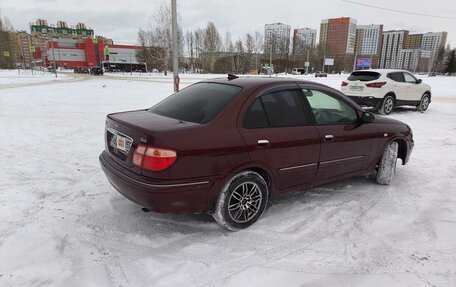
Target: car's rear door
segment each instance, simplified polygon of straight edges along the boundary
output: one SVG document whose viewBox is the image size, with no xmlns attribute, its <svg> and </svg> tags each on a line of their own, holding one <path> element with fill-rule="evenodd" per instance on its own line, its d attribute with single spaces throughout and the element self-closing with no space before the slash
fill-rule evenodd
<svg viewBox="0 0 456 287">
<path fill-rule="evenodd" d="M 238 122 L 238 128 L 248 148 L 249 154 L 253 164 L 266 167 L 274 175 L 276 186 L 279 190 L 310 184 L 316 175 L 318 162 L 320 154 L 320 142 L 319 135 L 316 129 L 311 123 L 310 115 L 306 115 L 302 103 L 299 87 L 294 83 L 257 92 L 250 96 L 241 110 Z"/>
<path fill-rule="evenodd" d="M 313 115 L 316 128 L 320 136 L 321 148 L 318 172 L 314 182 L 319 183 L 329 180 L 358 172 L 367 169 L 373 158 L 376 148 L 376 142 L 377 130 L 374 124 L 360 124 L 357 112 L 351 104 L 333 91 L 322 87 L 309 84 L 301 84 L 302 95 Z"/>
</svg>

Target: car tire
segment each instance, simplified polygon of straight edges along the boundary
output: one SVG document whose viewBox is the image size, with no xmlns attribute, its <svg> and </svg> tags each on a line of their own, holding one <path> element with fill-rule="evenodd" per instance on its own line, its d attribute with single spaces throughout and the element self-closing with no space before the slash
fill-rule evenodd
<svg viewBox="0 0 456 287">
<path fill-rule="evenodd" d="M 430 102 L 430 98 L 429 94 L 425 93 L 422 97 L 419 104 L 416 106 L 417 110 L 424 112 L 425 111 L 428 109 Z"/>
<path fill-rule="evenodd" d="M 269 192 L 268 186 L 263 177 L 253 171 L 244 171 L 233 176 L 225 185 L 219 195 L 217 200 L 213 217 L 217 223 L 231 231 L 238 231 L 246 228 L 253 224 L 260 219 L 267 207 Z"/>
<path fill-rule="evenodd" d="M 379 113 L 383 115 L 388 115 L 393 111 L 395 102 L 394 99 L 395 98 L 391 95 L 387 95 L 383 100 L 379 109 Z"/>
<path fill-rule="evenodd" d="M 376 178 L 376 182 L 383 185 L 388 185 L 390 184 L 395 173 L 396 169 L 398 150 L 398 142 L 392 142 L 386 147 L 384 151 L 378 167 Z"/>
</svg>

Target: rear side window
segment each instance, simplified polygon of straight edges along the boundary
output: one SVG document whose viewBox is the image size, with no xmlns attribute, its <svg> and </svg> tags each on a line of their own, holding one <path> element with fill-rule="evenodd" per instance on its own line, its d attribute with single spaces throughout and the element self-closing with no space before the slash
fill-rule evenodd
<svg viewBox="0 0 456 287">
<path fill-rule="evenodd" d="M 356 72 L 352 72 L 348 78 L 349 81 L 358 81 L 356 80 L 363 81 L 371 81 L 376 80 L 380 77 L 380 73 L 376 72 L 368 71 L 354 71 Z"/>
<path fill-rule="evenodd" d="M 246 113 L 243 124 L 244 128 L 282 127 L 304 125 L 308 124 L 305 115 L 298 91 L 294 90 L 283 90 L 266 94 L 255 100 L 253 104 L 249 108 Z"/>
<path fill-rule="evenodd" d="M 257 128 L 264 128 L 269 126 L 268 120 L 267 120 L 265 111 L 264 111 L 261 100 L 260 98 L 257 98 L 247 111 L 245 116 L 243 126 L 248 129 Z"/>
<path fill-rule="evenodd" d="M 215 83 L 197 83 L 174 94 L 152 107 L 148 111 L 159 115 L 184 121 L 203 124 L 210 122 L 241 90 L 242 88 L 237 86 Z"/>
<path fill-rule="evenodd" d="M 393 72 L 395 73 L 390 73 L 386 76 L 389 78 L 393 80 L 393 81 L 400 82 L 405 82 L 404 76 L 402 72 Z"/>
</svg>

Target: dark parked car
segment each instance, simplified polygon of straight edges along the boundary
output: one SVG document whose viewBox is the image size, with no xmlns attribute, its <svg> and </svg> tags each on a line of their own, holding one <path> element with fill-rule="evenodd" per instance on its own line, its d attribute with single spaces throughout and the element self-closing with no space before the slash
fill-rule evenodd
<svg viewBox="0 0 456 287">
<path fill-rule="evenodd" d="M 89 69 L 86 67 L 77 67 L 75 68 L 74 69 L 74 73 L 85 74 L 89 74 Z"/>
<path fill-rule="evenodd" d="M 157 212 L 210 212 L 217 222 L 231 230 L 238 230 L 248 227 L 260 218 L 265 210 L 270 196 L 332 182 L 354 176 L 376 174 L 377 183 L 389 184 L 394 174 L 397 158 L 401 158 L 403 164 L 407 163 L 414 144 L 410 127 L 399 121 L 381 117 L 365 111 L 339 91 L 318 83 L 276 78 L 239 78 L 231 75 L 227 78 L 208 80 L 194 84 L 174 94 L 151 108 L 110 114 L 106 118 L 105 147 L 99 158 L 103 169 L 110 183 L 125 197 L 142 206 Z"/>
<path fill-rule="evenodd" d="M 90 69 L 90 74 L 93 75 L 103 75 L 103 69 L 100 67 L 93 67 L 91 68 Z"/>
</svg>

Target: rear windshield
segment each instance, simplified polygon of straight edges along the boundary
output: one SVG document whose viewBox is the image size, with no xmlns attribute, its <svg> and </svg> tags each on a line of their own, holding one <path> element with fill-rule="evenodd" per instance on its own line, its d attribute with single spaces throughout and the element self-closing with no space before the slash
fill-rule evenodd
<svg viewBox="0 0 456 287">
<path fill-rule="evenodd" d="M 349 81 L 358 81 L 356 80 L 363 81 L 368 81 L 377 80 L 380 76 L 381 75 L 377 72 L 367 71 L 354 71 L 356 72 L 352 72 L 350 76 L 348 78 Z"/>
<path fill-rule="evenodd" d="M 150 112 L 163 116 L 189 122 L 204 124 L 209 122 L 241 91 L 242 87 L 216 83 L 197 83 L 182 90 L 172 95 L 148 110 Z"/>
</svg>

